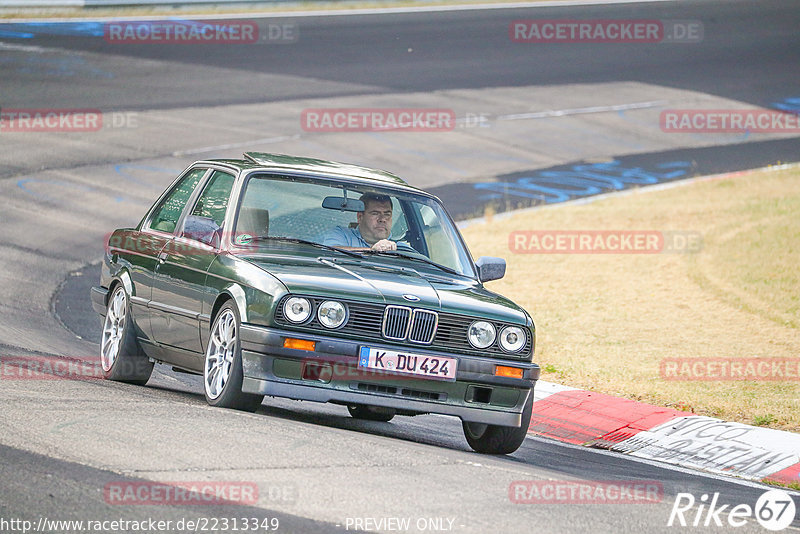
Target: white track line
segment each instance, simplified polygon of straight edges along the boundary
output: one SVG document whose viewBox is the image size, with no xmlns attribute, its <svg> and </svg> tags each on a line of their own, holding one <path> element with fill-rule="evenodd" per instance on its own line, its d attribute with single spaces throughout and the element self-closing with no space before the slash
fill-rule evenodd
<svg viewBox="0 0 800 534">
<path fill-rule="evenodd" d="M 50 48 L 31 45 L 25 45 L 0 41 L 0 50 L 6 50 L 35 53 L 52 53 L 57 52 L 64 53 L 66 50 L 59 48 Z"/>
<path fill-rule="evenodd" d="M 506 121 L 555 117 L 574 115 L 599 113 L 658 107 L 668 104 L 668 101 L 661 100 L 659 101 L 653 101 L 625 104 L 606 106 L 596 106 L 558 110 L 553 110 L 538 112 L 504 115 L 497 116 L 498 121 L 506 120 Z"/>
<path fill-rule="evenodd" d="M 536 112 L 501 115 L 497 116 L 496 121 L 507 121 L 533 119 L 570 116 L 575 115 L 613 112 L 627 110 L 645 109 L 664 106 L 669 102 L 661 100 L 624 104 L 574 108 Z M 206 147 L 176 151 L 171 154 L 175 157 L 198 154 L 233 148 L 246 147 L 253 144 L 269 144 L 300 139 L 303 134 L 295 134 L 290 136 L 281 136 Z M 456 123 L 464 124 L 467 118 L 456 119 Z M 2 49 L 2 42 L 0 42 L 0 49 Z"/>
<path fill-rule="evenodd" d="M 245 12 L 226 14 L 217 14 L 142 16 L 75 18 L 63 18 L 3 19 L 2 23 L 49 22 L 137 21 L 162 20 L 173 18 L 199 20 L 214 20 L 273 17 L 277 18 L 378 15 L 487 10 L 510 9 L 527 9 L 642 3 L 667 3 L 675 0 L 569 0 L 557 1 L 496 3 L 480 4 L 463 4 L 436 6 L 417 6 L 377 8 L 365 8 L 298 11 L 254 12 Z M 36 6 L 9 6 L 13 7 L 38 7 Z"/>
<path fill-rule="evenodd" d="M 300 135 L 298 134 L 288 136 L 283 136 L 268 138 L 264 138 L 250 141 L 206 147 L 173 152 L 171 156 L 176 157 L 205 153 L 234 148 L 244 147 L 256 144 L 271 144 L 286 141 L 299 139 Z"/>
</svg>

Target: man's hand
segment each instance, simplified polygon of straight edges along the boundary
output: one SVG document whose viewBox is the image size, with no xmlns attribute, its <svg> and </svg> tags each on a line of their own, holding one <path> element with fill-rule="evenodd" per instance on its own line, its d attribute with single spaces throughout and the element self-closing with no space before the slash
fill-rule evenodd
<svg viewBox="0 0 800 534">
<path fill-rule="evenodd" d="M 381 239 L 372 246 L 371 249 L 377 251 L 390 251 L 397 250 L 397 246 L 396 243 L 387 239 Z"/>
</svg>

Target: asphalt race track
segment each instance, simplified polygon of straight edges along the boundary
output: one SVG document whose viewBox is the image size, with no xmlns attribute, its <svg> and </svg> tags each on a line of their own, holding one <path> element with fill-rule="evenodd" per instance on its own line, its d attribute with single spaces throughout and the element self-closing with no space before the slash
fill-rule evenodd
<svg viewBox="0 0 800 534">
<path fill-rule="evenodd" d="M 413 184 L 435 191 L 458 219 L 480 214 L 490 202 L 504 209 L 597 193 L 558 185 L 558 176 L 638 176 L 649 184 L 800 160 L 800 138 L 796 132 L 670 133 L 659 127 L 659 114 L 666 109 L 766 109 L 800 112 L 800 8 L 795 0 L 729 0 L 348 15 L 267 17 L 266 22 L 294 25 L 296 40 L 279 44 L 118 44 L 103 40 L 103 23 L 0 23 L 0 111 L 27 109 L 89 109 L 103 112 L 102 129 L 83 132 L 17 132 L 0 129 L 0 224 L 0 356 L 59 356 L 80 360 L 96 359 L 100 323 L 90 310 L 87 288 L 96 282 L 104 235 L 118 227 L 135 225 L 158 194 L 187 165 L 197 159 L 238 156 L 243 150 L 270 151 L 334 159 L 393 170 Z M 765 486 L 673 468 L 530 436 L 518 452 L 502 458 L 471 453 L 457 420 L 431 415 L 379 423 L 353 420 L 342 407 L 267 398 L 255 415 L 208 408 L 199 379 L 158 366 L 146 388 L 96 380 L 0 380 L 0 520 L 81 520 L 172 521 L 243 517 L 280 520 L 278 532 L 395 531 L 389 519 L 410 519 L 412 532 L 662 532 L 692 529 L 667 525 L 677 493 L 718 494 L 718 505 L 755 504 Z M 704 32 L 698 42 L 520 44 L 508 38 L 511 20 L 536 19 L 632 19 L 699 22 Z M 459 120 L 456 129 L 440 132 L 320 132 L 303 126 L 300 113 L 309 108 L 451 108 Z M 519 480 L 650 481 L 663 487 L 662 502 L 650 504 L 522 504 L 513 502 L 508 487 Z M 244 505 L 128 506 L 108 502 L 107 485 L 148 481 L 212 482 L 258 486 L 260 498 Z M 753 519 L 745 526 L 724 531 L 763 532 Z M 51 525 L 39 531 L 78 532 Z M 22 531 L 1 522 L 0 532 Z"/>
</svg>

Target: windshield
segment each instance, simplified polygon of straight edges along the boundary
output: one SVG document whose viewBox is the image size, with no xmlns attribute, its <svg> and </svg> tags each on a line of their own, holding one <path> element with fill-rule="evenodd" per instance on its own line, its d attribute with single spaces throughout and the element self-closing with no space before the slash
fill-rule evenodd
<svg viewBox="0 0 800 534">
<path fill-rule="evenodd" d="M 426 196 L 380 188 L 345 184 L 318 179 L 255 174 L 248 178 L 240 199 L 233 237 L 234 245 L 268 247 L 278 243 L 286 243 L 288 239 L 267 239 L 272 238 L 287 238 L 370 254 L 371 261 L 415 260 L 415 267 L 449 272 L 474 277 L 471 259 L 455 227 L 439 202 Z M 390 254 L 373 254 L 372 245 L 383 239 L 393 242 L 396 249 Z"/>
</svg>

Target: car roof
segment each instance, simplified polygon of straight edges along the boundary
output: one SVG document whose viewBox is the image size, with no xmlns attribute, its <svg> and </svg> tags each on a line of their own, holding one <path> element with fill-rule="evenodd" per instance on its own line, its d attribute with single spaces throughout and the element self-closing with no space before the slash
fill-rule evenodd
<svg viewBox="0 0 800 534">
<path fill-rule="evenodd" d="M 395 185 L 418 190 L 393 173 L 387 171 L 369 168 L 352 164 L 338 162 L 313 158 L 288 155 L 256 152 L 245 152 L 243 160 L 230 159 L 207 160 L 207 162 L 222 164 L 244 170 L 262 168 L 275 170 L 298 171 L 316 175 L 347 178 L 354 178 L 364 181 L 384 185 Z"/>
</svg>

